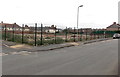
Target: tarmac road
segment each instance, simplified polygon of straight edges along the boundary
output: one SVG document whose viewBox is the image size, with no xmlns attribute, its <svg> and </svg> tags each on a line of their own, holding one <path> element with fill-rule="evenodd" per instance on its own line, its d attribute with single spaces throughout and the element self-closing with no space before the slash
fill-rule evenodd
<svg viewBox="0 0 120 77">
<path fill-rule="evenodd" d="M 71 47 L 67 48 L 59 49 L 50 51 L 42 52 L 33 52 L 29 54 L 14 55 L 10 54 L 2 57 L 2 71 L 3 75 L 117 75 L 118 73 L 118 40 L 116 39 L 112 40 L 110 40 L 99 42 L 92 43 L 84 45 Z"/>
</svg>

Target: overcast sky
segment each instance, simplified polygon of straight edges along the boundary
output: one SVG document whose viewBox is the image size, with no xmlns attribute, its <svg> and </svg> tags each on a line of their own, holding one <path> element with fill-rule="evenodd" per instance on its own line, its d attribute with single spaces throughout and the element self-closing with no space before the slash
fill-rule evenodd
<svg viewBox="0 0 120 77">
<path fill-rule="evenodd" d="M 79 9 L 79 28 L 84 27 L 100 28 L 104 28 L 108 26 L 114 22 L 118 22 L 118 1 L 120 0 L 0 0 L 1 4 L 0 5 L 1 12 L 0 10 L 0 20 L 5 22 L 6 23 L 13 23 L 15 22 L 19 24 L 24 23 L 41 23 L 49 25 L 50 24 L 54 24 L 59 26 L 66 27 L 64 26 L 72 27 L 76 26 L 77 22 L 77 7 L 80 5 L 85 5 Z"/>
</svg>

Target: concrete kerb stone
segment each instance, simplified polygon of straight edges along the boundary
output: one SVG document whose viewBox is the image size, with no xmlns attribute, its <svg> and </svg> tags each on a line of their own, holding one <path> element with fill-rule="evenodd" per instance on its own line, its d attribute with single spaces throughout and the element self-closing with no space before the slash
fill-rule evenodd
<svg viewBox="0 0 120 77">
<path fill-rule="evenodd" d="M 41 50 L 36 50 L 39 51 L 48 51 L 52 50 L 59 49 L 67 47 L 78 46 L 80 45 L 92 43 L 102 41 L 109 40 L 111 38 L 104 38 L 106 39 L 101 39 L 88 41 L 84 42 L 75 42 L 67 43 L 67 45 L 64 45 L 59 47 L 55 47 L 47 49 Z"/>
<path fill-rule="evenodd" d="M 74 44 L 70 44 L 68 45 L 69 44 L 57 47 L 49 48 L 44 49 L 32 50 L 28 52 L 35 52 L 44 51 L 48 51 L 58 49 L 69 47 L 76 46 Z"/>
<path fill-rule="evenodd" d="M 87 44 L 97 42 L 108 40 L 112 39 L 110 38 L 103 38 L 105 39 L 100 39 L 88 41 L 84 42 L 83 44 Z"/>
<path fill-rule="evenodd" d="M 30 48 L 31 46 L 29 48 L 27 44 L 27 48 L 23 49 L 25 48 L 21 48 L 19 52 L 24 51 L 31 52 L 35 52 L 44 51 L 48 51 L 58 49 L 69 47 L 82 45 L 96 42 L 103 41 L 111 39 L 112 38 L 103 38 L 105 39 L 100 39 L 94 40 L 83 42 L 73 42 L 61 44 L 56 44 L 50 47 L 45 46 L 41 46 L 44 48 L 40 49 L 42 48 L 39 48 L 39 46 Z M 16 46 L 11 46 L 14 48 Z M 20 46 L 22 47 L 21 44 Z M 17 46 L 19 46 L 18 44 Z M 15 52 L 14 54 L 16 54 Z M 25 45 L 24 44 L 24 46 L 25 46 Z M 37 48 L 38 48 L 38 49 L 37 50 Z M 20 54 L 21 53 L 19 53 L 19 54 Z"/>
</svg>

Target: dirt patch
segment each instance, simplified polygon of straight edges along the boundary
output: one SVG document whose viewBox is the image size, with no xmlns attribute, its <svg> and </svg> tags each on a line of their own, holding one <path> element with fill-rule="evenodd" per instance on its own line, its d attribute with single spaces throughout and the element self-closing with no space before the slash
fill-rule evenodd
<svg viewBox="0 0 120 77">
<path fill-rule="evenodd" d="M 77 46 L 81 44 L 74 42 L 69 43 L 75 46 Z"/>
<path fill-rule="evenodd" d="M 10 48 L 18 49 L 25 48 L 29 49 L 33 48 L 27 45 L 23 45 L 21 44 L 19 45 L 10 46 Z"/>
<path fill-rule="evenodd" d="M 25 51 L 21 51 L 19 52 L 12 52 L 9 54 L 16 55 L 28 55 L 32 52 Z"/>
<path fill-rule="evenodd" d="M 9 54 L 3 53 L 1 51 L 0 56 L 4 56 Z"/>
</svg>

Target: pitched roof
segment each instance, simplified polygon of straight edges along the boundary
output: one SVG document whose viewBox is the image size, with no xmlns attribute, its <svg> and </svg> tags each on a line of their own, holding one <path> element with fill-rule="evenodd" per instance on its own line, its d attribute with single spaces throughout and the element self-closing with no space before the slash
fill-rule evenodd
<svg viewBox="0 0 120 77">
<path fill-rule="evenodd" d="M 108 28 L 120 28 L 120 24 L 116 24 L 115 21 L 113 24 L 107 27 Z"/>
<path fill-rule="evenodd" d="M 49 27 L 43 27 L 42 30 L 44 31 L 45 30 L 49 30 L 51 28 Z M 36 28 L 34 27 L 30 27 L 31 30 L 34 30 Z M 40 31 L 41 29 L 41 27 L 37 27 L 37 30 Z"/>
<path fill-rule="evenodd" d="M 13 28 L 13 26 L 16 28 L 21 28 L 18 24 L 14 23 L 15 24 L 4 23 L 0 23 L 0 26 L 5 27 L 6 24 L 6 27 Z"/>
<path fill-rule="evenodd" d="M 114 24 L 107 27 L 108 28 L 120 28 L 120 25 Z"/>
</svg>

